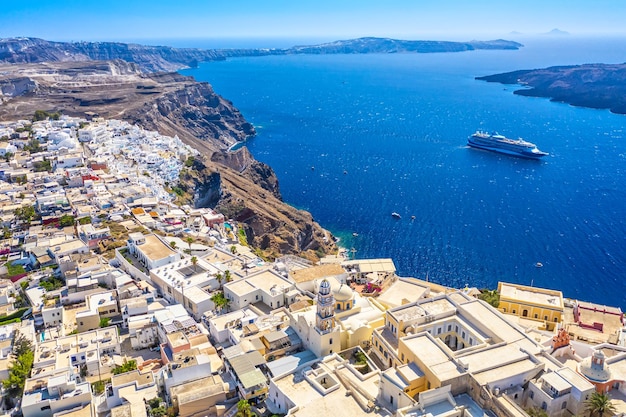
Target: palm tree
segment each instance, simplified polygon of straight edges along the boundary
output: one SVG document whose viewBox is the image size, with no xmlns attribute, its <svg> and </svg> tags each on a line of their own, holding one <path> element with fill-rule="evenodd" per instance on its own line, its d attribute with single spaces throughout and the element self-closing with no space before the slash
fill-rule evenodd
<svg viewBox="0 0 626 417">
<path fill-rule="evenodd" d="M 225 271 L 224 272 L 224 278 L 226 282 L 230 282 L 232 281 L 232 277 L 230 272 L 231 271 L 227 270 Z"/>
<path fill-rule="evenodd" d="M 224 276 L 220 273 L 217 273 L 216 275 L 216 279 L 217 279 L 220 286 L 222 285 L 223 277 Z"/>
<path fill-rule="evenodd" d="M 608 394 L 604 393 L 593 392 L 590 398 L 585 402 L 586 406 L 586 410 L 590 412 L 590 417 L 592 417 L 595 413 L 599 417 L 603 417 L 603 415 L 606 411 L 612 415 L 616 412 L 616 408 L 612 403 L 610 398 Z"/>
<path fill-rule="evenodd" d="M 196 256 L 192 256 L 191 258 L 191 262 L 194 268 L 194 271 L 196 271 L 196 266 L 198 262 L 198 258 Z"/>
<path fill-rule="evenodd" d="M 229 299 L 225 297 L 223 292 L 217 292 L 212 295 L 210 299 L 214 304 L 216 309 L 217 310 L 221 312 L 221 311 L 228 308 L 230 303 Z"/>
<path fill-rule="evenodd" d="M 191 237 L 187 237 L 186 239 L 185 237 L 185 242 L 188 243 L 189 247 L 189 252 L 191 255 L 191 248 L 192 244 L 194 241 L 195 240 Z"/>
<path fill-rule="evenodd" d="M 250 405 L 248 401 L 244 399 L 241 399 L 237 404 L 237 410 L 236 417 L 252 417 L 256 415 L 252 412 Z"/>
</svg>

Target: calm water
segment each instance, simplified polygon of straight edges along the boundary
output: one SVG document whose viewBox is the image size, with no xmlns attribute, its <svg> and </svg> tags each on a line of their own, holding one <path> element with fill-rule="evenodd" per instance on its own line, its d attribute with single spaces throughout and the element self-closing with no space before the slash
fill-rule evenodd
<svg viewBox="0 0 626 417">
<path fill-rule="evenodd" d="M 231 100 L 257 128 L 259 134 L 247 144 L 256 158 L 271 165 L 278 175 L 285 202 L 310 211 L 321 225 L 340 237 L 342 246 L 356 249 L 356 258 L 392 257 L 400 275 L 424 278 L 450 286 L 495 287 L 500 280 L 563 290 L 564 296 L 623 307 L 626 275 L 626 130 L 626 117 L 603 111 L 577 108 L 543 99 L 513 96 L 514 87 L 476 81 L 473 77 L 512 70 L 591 62 L 626 62 L 626 40 L 526 40 L 521 51 L 484 51 L 444 54 L 293 56 L 246 58 L 203 64 L 200 68 L 182 72 L 212 83 L 216 91 Z M 515 137 L 522 136 L 551 154 L 542 161 L 524 160 L 467 148 L 466 137 L 477 129 L 495 131 Z M 398 212 L 402 219 L 391 218 L 391 212 Z"/>
</svg>

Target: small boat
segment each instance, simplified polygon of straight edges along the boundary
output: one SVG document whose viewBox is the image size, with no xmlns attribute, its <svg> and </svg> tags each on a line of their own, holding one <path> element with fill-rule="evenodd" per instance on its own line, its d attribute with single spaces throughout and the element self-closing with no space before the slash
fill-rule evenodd
<svg viewBox="0 0 626 417">
<path fill-rule="evenodd" d="M 415 214 L 414 216 L 413 214 L 411 217 L 411 220 L 415 220 L 416 218 Z"/>
<path fill-rule="evenodd" d="M 311 170 L 314 171 L 315 169 L 315 167 L 313 166 L 311 166 Z"/>
<path fill-rule="evenodd" d="M 543 264 L 540 262 L 536 262 L 535 265 L 536 268 L 540 268 L 543 267 Z"/>
<path fill-rule="evenodd" d="M 353 232 L 352 235 L 353 237 L 357 237 L 360 235 L 356 232 Z"/>
<path fill-rule="evenodd" d="M 345 175 L 348 173 L 347 170 L 344 170 L 343 173 Z"/>
<path fill-rule="evenodd" d="M 396 212 L 392 212 L 391 215 L 393 218 L 400 219 L 401 217 L 401 215 L 400 214 Z"/>
</svg>

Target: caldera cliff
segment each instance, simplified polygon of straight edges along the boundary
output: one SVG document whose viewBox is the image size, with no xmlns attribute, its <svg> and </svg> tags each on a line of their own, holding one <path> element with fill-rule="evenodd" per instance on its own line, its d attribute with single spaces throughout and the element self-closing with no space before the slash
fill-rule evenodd
<svg viewBox="0 0 626 417">
<path fill-rule="evenodd" d="M 57 111 L 74 116 L 101 116 L 105 118 L 121 119 L 164 134 L 178 137 L 201 152 L 202 156 L 194 161 L 193 166 L 181 174 L 180 182 L 188 202 L 198 207 L 214 207 L 243 224 L 249 242 L 269 258 L 285 254 L 297 254 L 313 260 L 325 254 L 336 251 L 332 236 L 318 225 L 308 212 L 298 210 L 282 202 L 277 177 L 270 167 L 255 160 L 245 147 L 230 153 L 228 148 L 254 134 L 254 128 L 229 101 L 216 94 L 208 83 L 202 83 L 176 73 L 144 73 L 138 65 L 121 60 L 108 61 L 64 62 L 29 64 L 0 64 L 0 120 L 30 119 L 36 110 Z"/>
</svg>

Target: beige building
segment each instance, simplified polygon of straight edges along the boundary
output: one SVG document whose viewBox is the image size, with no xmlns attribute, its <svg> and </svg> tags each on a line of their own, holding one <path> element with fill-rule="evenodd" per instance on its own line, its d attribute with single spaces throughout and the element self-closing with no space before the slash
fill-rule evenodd
<svg viewBox="0 0 626 417">
<path fill-rule="evenodd" d="M 561 291 L 552 290 L 502 282 L 499 282 L 498 289 L 500 296 L 499 310 L 506 314 L 510 314 L 536 321 L 540 329 L 553 330 L 563 321 L 564 307 L 563 296 Z"/>
</svg>

